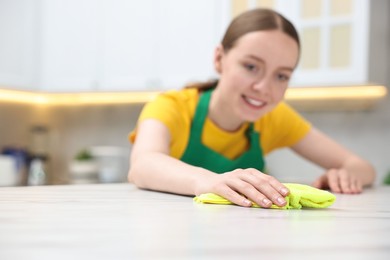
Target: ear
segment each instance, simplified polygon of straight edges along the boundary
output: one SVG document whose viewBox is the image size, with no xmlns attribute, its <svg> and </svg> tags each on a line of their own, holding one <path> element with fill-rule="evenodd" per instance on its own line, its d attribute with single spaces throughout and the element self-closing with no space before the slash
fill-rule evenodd
<svg viewBox="0 0 390 260">
<path fill-rule="evenodd" d="M 217 46 L 214 52 L 214 66 L 216 71 L 220 74 L 222 71 L 222 60 L 224 52 L 223 47 L 221 44 Z"/>
</svg>

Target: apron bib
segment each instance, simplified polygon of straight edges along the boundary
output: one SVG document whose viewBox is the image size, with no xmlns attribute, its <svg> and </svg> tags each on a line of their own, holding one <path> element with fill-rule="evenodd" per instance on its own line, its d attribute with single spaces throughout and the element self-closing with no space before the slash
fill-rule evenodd
<svg viewBox="0 0 390 260">
<path fill-rule="evenodd" d="M 250 148 L 235 159 L 230 159 L 218 153 L 202 144 L 202 134 L 205 121 L 207 117 L 209 104 L 213 89 L 205 91 L 201 94 L 195 113 L 190 132 L 188 144 L 184 153 L 180 160 L 194 166 L 201 167 L 217 173 L 222 173 L 234 170 L 240 168 L 244 169 L 247 168 L 254 168 L 263 172 L 265 167 L 263 155 L 259 140 L 259 134 L 253 128 L 253 123 L 251 123 L 246 131 L 246 136 L 249 140 Z"/>
</svg>

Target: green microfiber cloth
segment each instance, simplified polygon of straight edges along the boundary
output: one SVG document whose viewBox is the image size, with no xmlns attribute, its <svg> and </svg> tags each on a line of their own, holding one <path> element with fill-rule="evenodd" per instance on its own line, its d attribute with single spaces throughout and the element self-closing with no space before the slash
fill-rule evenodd
<svg viewBox="0 0 390 260">
<path fill-rule="evenodd" d="M 334 202 L 336 198 L 333 194 L 327 191 L 321 190 L 307 185 L 291 183 L 283 183 L 290 191 L 289 195 L 285 197 L 287 202 L 285 206 L 281 207 L 274 204 L 270 208 L 281 209 L 301 209 L 302 207 L 311 208 L 325 208 L 331 206 Z M 206 193 L 195 197 L 194 201 L 198 203 L 223 204 L 234 204 L 226 199 L 216 194 L 212 193 Z M 254 203 L 251 206 L 259 208 L 260 206 Z"/>
</svg>

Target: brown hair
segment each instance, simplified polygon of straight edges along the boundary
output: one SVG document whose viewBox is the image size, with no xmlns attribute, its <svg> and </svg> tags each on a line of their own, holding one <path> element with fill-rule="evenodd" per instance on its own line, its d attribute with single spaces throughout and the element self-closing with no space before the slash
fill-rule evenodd
<svg viewBox="0 0 390 260">
<path fill-rule="evenodd" d="M 292 23 L 280 14 L 270 9 L 260 9 L 254 9 L 243 13 L 236 17 L 230 24 L 222 40 L 222 45 L 225 51 L 229 51 L 232 47 L 233 48 L 238 39 L 244 35 L 251 32 L 269 30 L 279 30 L 283 32 L 295 40 L 299 48 L 300 42 L 298 34 L 295 28 Z"/>
<path fill-rule="evenodd" d="M 234 47 L 237 42 L 239 38 L 248 33 L 257 31 L 272 30 L 279 30 L 285 33 L 297 42 L 298 48 L 300 48 L 300 43 L 299 36 L 295 28 L 292 23 L 280 14 L 270 9 L 259 8 L 244 12 L 233 19 L 226 31 L 221 43 L 225 52 L 227 52 Z M 198 83 L 187 86 L 188 87 L 195 87 L 204 90 L 212 88 L 216 86 L 218 80 L 213 80 L 203 83 Z"/>
</svg>

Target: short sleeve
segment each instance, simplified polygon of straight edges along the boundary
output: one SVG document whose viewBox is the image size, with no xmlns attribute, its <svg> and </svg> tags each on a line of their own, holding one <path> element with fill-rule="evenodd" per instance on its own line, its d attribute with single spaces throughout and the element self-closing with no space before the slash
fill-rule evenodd
<svg viewBox="0 0 390 260">
<path fill-rule="evenodd" d="M 158 95 L 155 99 L 146 104 L 141 113 L 138 120 L 137 125 L 141 122 L 148 119 L 155 119 L 161 121 L 169 130 L 172 137 L 177 137 L 181 135 L 182 131 L 189 131 L 190 122 L 193 112 L 195 106 L 193 97 L 194 93 L 189 93 L 192 91 L 186 90 L 173 90 Z M 136 128 L 130 133 L 129 138 L 130 142 L 134 143 L 136 136 Z"/>
<path fill-rule="evenodd" d="M 307 135 L 311 128 L 311 124 L 286 103 L 282 102 L 272 111 L 266 115 L 260 120 L 258 128 L 261 135 L 261 144 L 263 149 L 263 153 L 266 154 L 276 149 L 284 147 L 290 147 L 298 142 Z"/>
</svg>

